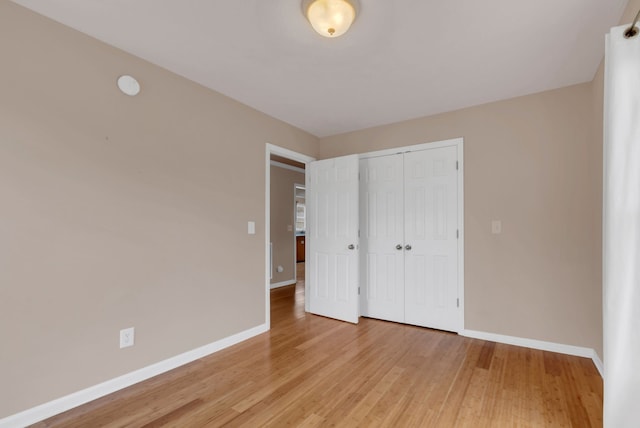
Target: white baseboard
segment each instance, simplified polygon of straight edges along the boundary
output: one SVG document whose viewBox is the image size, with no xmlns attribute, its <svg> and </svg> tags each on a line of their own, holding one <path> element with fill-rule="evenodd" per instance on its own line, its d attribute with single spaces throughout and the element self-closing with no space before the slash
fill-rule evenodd
<svg viewBox="0 0 640 428">
<path fill-rule="evenodd" d="M 588 358 L 592 359 L 600 375 L 604 377 L 603 365 L 601 360 L 594 349 L 537 340 L 497 334 L 471 330 L 464 330 L 459 333 L 462 336 L 523 347 L 540 350 L 560 353 L 570 355 Z"/>
<path fill-rule="evenodd" d="M 271 284 L 270 287 L 272 289 L 278 288 L 291 285 L 296 284 L 296 280 L 295 279 L 291 279 L 291 280 L 284 281 L 277 283 Z"/>
<path fill-rule="evenodd" d="M 266 324 L 258 326 L 233 335 L 157 363 L 82 390 L 5 418 L 0 419 L 0 428 L 8 428 L 25 427 L 84 404 L 153 377 L 189 363 L 263 333 L 268 330 Z"/>
<path fill-rule="evenodd" d="M 592 359 L 598 371 L 603 379 L 604 379 L 604 365 L 601 359 L 595 350 L 594 349 Z"/>
</svg>

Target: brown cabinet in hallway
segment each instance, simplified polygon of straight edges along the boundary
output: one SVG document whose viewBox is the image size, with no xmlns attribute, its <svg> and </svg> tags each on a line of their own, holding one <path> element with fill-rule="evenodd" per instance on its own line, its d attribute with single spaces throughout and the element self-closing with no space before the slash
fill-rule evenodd
<svg viewBox="0 0 640 428">
<path fill-rule="evenodd" d="M 297 236 L 296 239 L 296 262 L 304 262 L 305 260 L 305 236 Z"/>
</svg>

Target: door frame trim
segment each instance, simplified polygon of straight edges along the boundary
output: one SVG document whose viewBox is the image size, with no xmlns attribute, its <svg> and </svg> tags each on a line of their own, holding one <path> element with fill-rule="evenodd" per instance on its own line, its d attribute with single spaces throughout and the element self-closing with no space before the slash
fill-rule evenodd
<svg viewBox="0 0 640 428">
<path fill-rule="evenodd" d="M 266 143 L 265 152 L 265 241 L 264 245 L 265 257 L 265 321 L 266 329 L 269 330 L 271 326 L 270 321 L 270 298 L 271 284 L 270 275 L 271 271 L 270 238 L 270 222 L 271 196 L 270 191 L 271 173 L 271 155 L 273 154 L 300 162 L 306 164 L 315 160 L 315 158 L 271 143 Z"/>
<path fill-rule="evenodd" d="M 464 315 L 465 311 L 464 262 L 464 244 L 465 240 L 464 225 L 464 137 L 458 137 L 458 138 L 387 149 L 363 153 L 359 155 L 361 159 L 365 159 L 403 153 L 448 147 L 456 147 L 457 151 L 458 167 L 457 201 L 458 211 L 457 216 L 459 233 L 458 258 L 458 282 L 457 287 L 460 305 L 457 334 L 459 334 L 465 330 L 465 319 Z"/>
<path fill-rule="evenodd" d="M 294 220 L 293 229 L 294 234 L 293 239 L 293 245 L 294 249 L 293 253 L 294 271 L 294 278 L 296 284 L 298 280 L 297 273 L 297 236 L 297 207 L 296 203 L 297 195 L 297 189 L 302 187 L 305 191 L 305 245 L 306 243 L 306 184 L 294 183 L 293 188 L 294 194 L 293 201 L 294 199 L 293 209 L 294 213 L 293 216 Z M 299 171 L 305 174 L 305 181 L 306 179 L 306 169 Z M 306 244 L 305 246 L 305 264 L 306 262 Z"/>
</svg>

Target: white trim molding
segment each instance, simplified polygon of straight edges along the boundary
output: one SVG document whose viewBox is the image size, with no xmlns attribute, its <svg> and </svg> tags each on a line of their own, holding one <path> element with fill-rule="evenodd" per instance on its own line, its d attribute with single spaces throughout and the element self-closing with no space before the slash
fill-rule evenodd
<svg viewBox="0 0 640 428">
<path fill-rule="evenodd" d="M 408 152 L 432 149 L 454 146 L 458 146 L 462 145 L 465 138 L 461 137 L 451 139 L 418 144 L 374 151 L 359 154 L 360 158 L 363 159 L 390 155 Z"/>
<path fill-rule="evenodd" d="M 594 349 L 592 359 L 598 371 L 603 379 L 604 379 L 604 366 L 603 362 L 600 357 Z"/>
<path fill-rule="evenodd" d="M 270 165 L 276 167 L 297 172 L 304 174 L 305 173 L 305 169 L 290 165 L 280 162 L 272 160 L 271 159 L 270 164 Z"/>
<path fill-rule="evenodd" d="M 550 342 L 491 333 L 471 330 L 463 330 L 460 335 L 466 337 L 517 346 L 546 351 L 587 358 L 591 359 L 601 376 L 604 377 L 604 373 L 602 361 L 594 349 Z"/>
<path fill-rule="evenodd" d="M 165 360 L 96 385 L 7 417 L 0 420 L 0 428 L 6 428 L 25 427 L 74 408 L 86 403 L 105 396 L 143 381 L 217 352 L 268 331 L 265 323 L 256 327 L 252 328 Z"/>
<path fill-rule="evenodd" d="M 272 284 L 271 284 L 270 288 L 273 289 L 279 288 L 287 286 L 296 284 L 296 279 L 291 279 L 293 280 L 288 280 Z"/>
</svg>

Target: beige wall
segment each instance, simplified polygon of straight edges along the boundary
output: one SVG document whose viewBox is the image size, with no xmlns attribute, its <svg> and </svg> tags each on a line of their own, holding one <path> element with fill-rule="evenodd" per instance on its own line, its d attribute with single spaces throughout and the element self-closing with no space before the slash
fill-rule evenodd
<svg viewBox="0 0 640 428">
<path fill-rule="evenodd" d="M 599 272 L 600 254 L 597 237 L 600 201 L 592 188 L 595 170 L 592 157 L 593 129 L 592 93 L 590 83 L 433 116 L 321 139 L 320 159 L 459 137 L 464 137 L 465 175 L 465 325 L 467 329 L 594 348 L 601 353 L 601 284 Z M 503 220 L 503 234 L 491 235 L 492 219 Z"/>
<path fill-rule="evenodd" d="M 96 384 L 259 325 L 265 322 L 265 188 L 265 143 L 270 142 L 315 157 L 318 139 L 189 81 L 3 0 L 0 4 L 0 50 L 2 65 L 0 88 L 0 418 Z M 133 99 L 119 93 L 114 82 L 123 72 L 135 75 L 142 84 L 142 93 Z M 135 326 L 137 342 L 133 348 L 118 350 L 119 329 Z M 247 235 L 248 220 L 257 221 L 257 235 Z"/>
<path fill-rule="evenodd" d="M 271 192 L 270 221 L 271 225 L 270 232 L 270 238 L 273 245 L 273 252 L 272 257 L 273 271 L 272 284 L 279 283 L 295 279 L 295 245 L 294 241 L 295 231 L 294 206 L 294 184 L 304 185 L 306 176 L 302 173 L 278 167 L 272 165 L 270 186 Z M 285 270 L 279 274 L 276 269 L 280 264 Z M 289 225 L 292 230 L 288 230 Z"/>
</svg>

